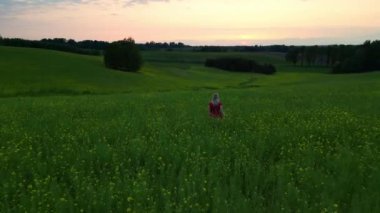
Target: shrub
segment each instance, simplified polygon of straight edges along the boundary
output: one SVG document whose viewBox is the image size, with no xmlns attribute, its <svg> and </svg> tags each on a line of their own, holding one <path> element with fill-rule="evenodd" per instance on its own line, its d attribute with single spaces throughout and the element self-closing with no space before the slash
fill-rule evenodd
<svg viewBox="0 0 380 213">
<path fill-rule="evenodd" d="M 226 58 L 211 59 L 207 59 L 205 63 L 206 68 L 207 67 L 212 67 L 220 69 L 229 71 L 246 72 L 252 72 L 264 74 L 273 74 L 277 71 L 276 70 L 274 66 L 270 64 L 266 64 L 262 65 L 252 60 L 241 58 L 228 58 L 224 57 Z"/>
<path fill-rule="evenodd" d="M 109 45 L 105 50 L 104 55 L 104 62 L 106 67 L 119 70 L 131 72 L 137 72 L 141 68 L 142 64 L 142 58 L 139 50 L 137 46 L 132 38 L 128 38 L 123 40 L 114 42 Z"/>
</svg>

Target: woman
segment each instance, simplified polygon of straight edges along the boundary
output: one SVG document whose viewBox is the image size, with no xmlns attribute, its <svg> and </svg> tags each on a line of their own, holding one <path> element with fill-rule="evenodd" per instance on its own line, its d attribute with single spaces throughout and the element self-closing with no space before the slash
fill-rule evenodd
<svg viewBox="0 0 380 213">
<path fill-rule="evenodd" d="M 209 114 L 211 117 L 218 118 L 223 118 L 224 114 L 222 104 L 220 100 L 219 94 L 218 93 L 214 93 L 211 100 L 209 104 Z"/>
</svg>

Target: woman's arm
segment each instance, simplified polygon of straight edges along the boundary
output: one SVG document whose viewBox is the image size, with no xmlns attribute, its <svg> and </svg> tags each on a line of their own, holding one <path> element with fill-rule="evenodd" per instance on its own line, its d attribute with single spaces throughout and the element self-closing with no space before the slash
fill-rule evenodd
<svg viewBox="0 0 380 213">
<path fill-rule="evenodd" d="M 220 105 L 220 111 L 221 117 L 224 117 L 224 114 L 223 107 L 224 106 Z"/>
</svg>

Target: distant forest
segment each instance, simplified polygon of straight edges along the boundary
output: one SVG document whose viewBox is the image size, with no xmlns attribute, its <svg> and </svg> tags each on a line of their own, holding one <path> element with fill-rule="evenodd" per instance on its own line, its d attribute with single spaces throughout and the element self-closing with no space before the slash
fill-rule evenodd
<svg viewBox="0 0 380 213">
<path fill-rule="evenodd" d="M 0 45 L 7 46 L 22 47 L 26 47 L 48 49 L 69 52 L 90 55 L 102 55 L 107 46 L 110 45 L 110 42 L 104 41 L 90 40 L 76 41 L 72 39 L 59 38 L 35 40 L 29 40 L 17 38 L 2 38 L 0 35 Z M 188 48 L 191 47 L 180 42 L 178 43 L 175 42 L 165 43 L 148 42 L 144 44 L 138 44 L 138 47 L 142 50 L 168 50 L 168 51 L 176 49 Z"/>
<path fill-rule="evenodd" d="M 290 47 L 285 57 L 287 61 L 299 66 L 320 66 L 331 67 L 333 73 L 356 73 L 380 70 L 380 41 L 367 41 L 360 45 L 339 45 L 317 46 L 310 46 Z"/>
<path fill-rule="evenodd" d="M 361 45 L 351 45 L 299 46 L 274 45 L 262 46 L 257 45 L 251 46 L 192 46 L 179 42 L 155 42 L 151 41 L 143 44 L 137 44 L 140 50 L 150 50 L 171 51 L 176 50 L 202 52 L 279 52 L 284 54 L 287 61 L 300 66 L 321 66 L 330 67 L 333 73 L 347 73 L 362 72 L 380 70 L 380 41 L 367 41 Z M 106 41 L 88 40 L 80 41 L 76 41 L 72 39 L 59 38 L 35 40 L 29 40 L 17 38 L 4 38 L 0 36 L 0 45 L 6 46 L 25 47 L 40 48 L 91 55 L 102 55 L 103 52 L 110 43 Z"/>
<path fill-rule="evenodd" d="M 78 42 L 72 39 L 56 38 L 51 39 L 33 40 L 28 40 L 17 38 L 0 38 L 0 45 L 6 46 L 23 47 L 40 48 L 76 53 L 90 55 L 98 55 L 102 54 L 102 50 L 109 44 L 108 42 L 87 40 L 81 41 Z"/>
<path fill-rule="evenodd" d="M 0 37 L 0 45 L 6 46 L 25 47 L 39 48 L 70 52 L 82 54 L 95 55 L 100 55 L 111 42 L 92 40 L 76 41 L 72 39 L 59 38 L 35 40 L 29 40 L 18 38 L 4 38 Z M 141 44 L 137 44 L 141 50 L 164 50 L 168 51 L 177 50 L 183 50 L 201 52 L 228 52 L 232 51 L 243 52 L 278 52 L 287 53 L 290 47 L 283 45 L 257 46 L 259 45 L 251 46 L 193 46 L 187 45 L 181 42 L 156 42 L 152 41 Z"/>
</svg>

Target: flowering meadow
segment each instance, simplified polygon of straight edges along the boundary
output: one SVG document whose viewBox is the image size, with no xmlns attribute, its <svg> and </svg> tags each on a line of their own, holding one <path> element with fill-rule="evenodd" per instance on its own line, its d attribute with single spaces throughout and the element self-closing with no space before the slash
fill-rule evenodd
<svg viewBox="0 0 380 213">
<path fill-rule="evenodd" d="M 208 117 L 207 104 L 213 92 L 208 90 L 161 92 L 130 94 L 0 98 L 0 212 L 230 212 L 380 212 L 380 131 L 379 84 L 370 84 L 366 79 L 355 85 L 338 77 L 337 81 L 245 89 L 219 89 L 226 115 L 223 120 Z"/>
<path fill-rule="evenodd" d="M 215 53 L 147 51 L 143 53 L 145 64 L 139 73 L 114 72 L 105 68 L 99 57 L 28 48 L 0 47 L 0 212 L 235 212 L 380 212 L 380 73 L 341 75 L 327 74 L 326 68 L 294 66 L 285 62 L 281 54 L 261 53 Z M 207 58 L 227 56 L 254 59 L 262 63 L 274 63 L 279 72 L 271 76 L 246 73 L 231 73 L 203 67 L 203 61 Z M 214 91 L 220 92 L 225 114 L 224 120 L 208 117 L 208 104 Z"/>
</svg>

